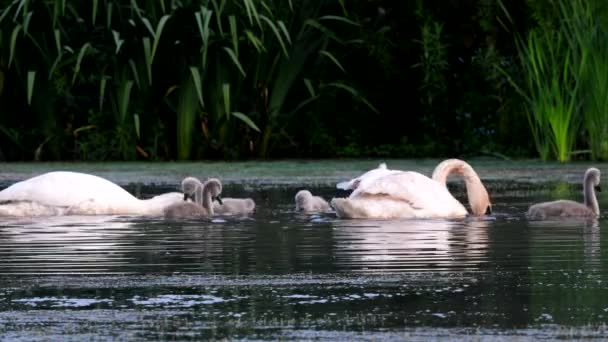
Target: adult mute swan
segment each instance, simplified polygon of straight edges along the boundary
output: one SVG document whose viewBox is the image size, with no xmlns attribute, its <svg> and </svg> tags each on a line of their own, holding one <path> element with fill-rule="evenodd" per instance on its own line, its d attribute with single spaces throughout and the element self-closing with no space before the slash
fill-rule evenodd
<svg viewBox="0 0 608 342">
<path fill-rule="evenodd" d="M 331 208 L 326 200 L 319 196 L 313 196 L 311 192 L 307 190 L 299 190 L 295 196 L 295 205 L 296 211 L 301 212 L 321 212 L 330 211 Z"/>
<path fill-rule="evenodd" d="M 214 215 L 248 215 L 255 212 L 256 205 L 254 200 L 250 198 L 221 198 L 221 201 L 213 202 L 213 207 Z M 184 199 L 190 198 L 194 201 L 202 205 L 202 198 L 196 198 L 198 197 L 195 192 L 197 186 L 203 186 L 203 183 L 198 179 L 194 177 L 187 177 L 182 183 L 182 189 L 184 193 Z"/>
<path fill-rule="evenodd" d="M 212 217 L 214 214 L 213 201 L 216 199 L 221 202 L 221 198 L 218 196 L 221 194 L 222 188 L 221 182 L 217 179 L 211 178 L 201 185 L 199 180 L 198 185 L 190 179 L 185 179 L 181 186 L 185 189 L 189 189 L 194 186 L 194 190 L 196 202 L 181 201 L 181 202 L 172 204 L 164 209 L 164 218 L 195 218 Z M 191 195 L 188 194 L 184 194 L 184 200 Z M 188 181 L 191 181 L 186 185 L 183 183 Z"/>
<path fill-rule="evenodd" d="M 590 168 L 586 170 L 583 181 L 583 186 L 584 204 L 569 200 L 559 200 L 535 204 L 531 206 L 527 212 L 526 217 L 533 219 L 541 219 L 563 217 L 579 217 L 596 218 L 600 215 L 597 199 L 594 189 L 601 191 L 600 185 L 600 171 L 596 168 Z"/>
<path fill-rule="evenodd" d="M 55 215 L 143 215 L 160 216 L 166 206 L 182 201 L 182 194 L 175 192 L 162 194 L 149 199 L 138 199 L 121 187 L 103 178 L 89 174 L 69 171 L 53 171 L 14 184 L 0 192 L 0 216 L 32 216 Z"/>
<path fill-rule="evenodd" d="M 437 181 L 414 171 L 393 171 L 369 180 L 368 184 L 365 177 L 359 182 L 358 186 L 348 198 L 335 198 L 330 202 L 339 217 L 344 218 L 440 218 L 463 217 L 467 215 L 467 211 L 463 205 L 450 194 L 444 182 Z M 468 196 L 473 214 L 477 216 L 485 215 L 492 208 L 487 191 L 474 171 L 466 162 L 456 159 L 450 159 L 439 164 L 442 171 L 437 174 L 438 180 L 454 172 L 463 175 L 466 183 Z"/>
</svg>

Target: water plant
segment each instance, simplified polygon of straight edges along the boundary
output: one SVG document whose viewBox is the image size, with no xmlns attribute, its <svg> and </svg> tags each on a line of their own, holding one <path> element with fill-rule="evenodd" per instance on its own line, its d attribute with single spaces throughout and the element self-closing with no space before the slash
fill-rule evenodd
<svg viewBox="0 0 608 342">
<path fill-rule="evenodd" d="M 517 43 L 522 76 L 522 85 L 518 84 L 510 77 L 511 83 L 525 100 L 527 117 L 534 139 L 537 151 L 542 159 L 546 160 L 553 157 L 562 162 L 570 160 L 572 152 L 580 125 L 580 112 L 579 89 L 581 85 L 581 73 L 586 65 L 586 54 L 574 55 L 571 50 L 564 30 L 544 26 L 540 26 L 527 33 L 525 38 L 519 38 Z"/>
</svg>

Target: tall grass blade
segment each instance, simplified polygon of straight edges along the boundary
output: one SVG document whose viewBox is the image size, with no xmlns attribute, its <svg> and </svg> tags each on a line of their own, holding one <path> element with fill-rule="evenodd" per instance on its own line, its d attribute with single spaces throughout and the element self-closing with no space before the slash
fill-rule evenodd
<svg viewBox="0 0 608 342">
<path fill-rule="evenodd" d="M 9 64 L 8 62 L 9 69 L 12 64 L 15 52 L 16 44 L 19 32 L 21 31 L 22 27 L 19 23 L 14 28 L 11 34 L 10 48 L 9 57 Z"/>
<path fill-rule="evenodd" d="M 310 79 L 305 78 L 303 81 L 308 91 L 311 96 L 312 97 L 316 96 L 314 88 L 311 83 Z"/>
<path fill-rule="evenodd" d="M 128 63 L 129 65 L 133 76 L 137 87 L 138 89 L 142 89 L 141 86 L 140 78 L 138 70 L 136 65 L 133 59 L 129 59 Z"/>
<path fill-rule="evenodd" d="M 144 50 L 144 57 L 146 65 L 146 68 L 148 76 L 148 84 L 151 85 L 152 83 L 152 66 L 151 47 L 151 43 L 149 37 L 143 37 L 142 39 Z"/>
<path fill-rule="evenodd" d="M 238 59 L 238 58 L 232 49 L 228 47 L 223 47 L 224 51 L 229 55 L 232 61 L 238 69 L 243 76 L 244 77 L 246 77 L 246 74 L 241 64 Z"/>
<path fill-rule="evenodd" d="M 202 81 L 200 75 L 199 69 L 197 67 L 192 66 L 190 69 L 193 83 L 195 87 L 196 92 L 201 107 L 205 107 L 203 99 L 202 86 Z"/>
<path fill-rule="evenodd" d="M 105 92 L 107 84 L 108 76 L 103 75 L 101 78 L 100 82 L 99 93 L 99 112 L 102 112 L 104 101 L 105 103 Z"/>
<path fill-rule="evenodd" d="M 179 160 L 185 160 L 190 158 L 192 143 L 192 138 L 194 127 L 194 122 L 198 109 L 198 101 L 196 96 L 193 82 L 189 78 L 180 88 L 178 97 L 177 116 L 177 155 Z"/>
<path fill-rule="evenodd" d="M 27 99 L 28 105 L 31 105 L 31 101 L 34 89 L 36 71 L 28 71 L 27 78 Z"/>
<path fill-rule="evenodd" d="M 319 53 L 320 54 L 329 58 L 342 72 L 346 73 L 345 69 L 343 67 L 339 61 L 328 51 L 324 50 L 320 50 Z"/>
<path fill-rule="evenodd" d="M 31 19 L 33 12 L 29 11 L 24 19 L 23 25 L 23 29 L 24 35 L 28 35 L 28 30 Z"/>
<path fill-rule="evenodd" d="M 114 30 L 112 30 L 112 33 L 114 41 L 116 47 L 115 50 L 115 54 L 118 54 L 122 45 L 123 45 L 124 41 L 123 39 L 120 39 L 120 33 Z"/>
<path fill-rule="evenodd" d="M 168 19 L 169 21 L 170 15 L 164 15 L 160 20 L 157 26 L 155 35 L 154 36 L 154 40 L 151 57 L 151 63 L 153 62 L 159 42 L 161 36 L 166 23 Z"/>
<path fill-rule="evenodd" d="M 133 114 L 133 115 L 135 131 L 136 133 L 137 139 L 140 139 L 140 119 L 138 114 L 136 113 Z"/>
<path fill-rule="evenodd" d="M 60 30 L 59 29 L 55 29 L 54 32 L 55 43 L 58 57 L 59 56 L 62 55 L 61 40 Z"/>
<path fill-rule="evenodd" d="M 231 110 L 230 91 L 230 85 L 229 83 L 226 83 L 222 84 L 222 94 L 223 96 L 224 112 L 228 119 L 229 118 L 230 108 Z"/>
<path fill-rule="evenodd" d="M 232 112 L 231 115 L 234 116 L 242 121 L 246 124 L 251 128 L 258 132 L 261 132 L 257 125 L 247 116 L 244 114 L 240 112 Z"/>
<path fill-rule="evenodd" d="M 97 15 L 98 9 L 98 0 L 92 0 L 92 25 L 95 26 L 96 22 Z"/>
<path fill-rule="evenodd" d="M 130 96 L 131 92 L 134 82 L 133 80 L 127 80 L 122 82 L 118 90 L 119 115 L 118 122 L 120 124 L 124 123 L 125 117 L 126 117 L 130 102 Z"/>
<path fill-rule="evenodd" d="M 270 19 L 263 15 L 260 15 L 260 17 L 263 21 L 267 23 L 267 24 L 271 29 L 275 35 L 275 37 L 278 41 L 281 47 L 283 52 L 286 57 L 289 57 L 289 54 L 287 50 L 286 46 L 280 33 L 277 27 Z"/>
<path fill-rule="evenodd" d="M 91 44 L 87 41 L 81 48 L 77 57 L 77 59 L 74 72 L 72 79 L 72 86 L 75 82 L 76 78 L 80 71 L 82 61 L 89 48 L 91 48 Z"/>
<path fill-rule="evenodd" d="M 254 33 L 249 30 L 245 30 L 245 33 L 247 38 L 252 44 L 258 53 L 265 52 L 266 50 L 263 43 L 258 37 L 254 35 Z"/>
<path fill-rule="evenodd" d="M 114 3 L 110 2 L 107 4 L 106 15 L 106 27 L 108 28 L 112 27 L 112 20 L 113 4 Z"/>
<path fill-rule="evenodd" d="M 283 21 L 279 20 L 278 19 L 277 24 L 283 33 L 289 44 L 293 44 L 292 43 L 291 37 L 288 30 Z"/>
<path fill-rule="evenodd" d="M 229 16 L 229 21 L 232 40 L 233 49 L 237 57 L 239 56 L 238 45 L 238 38 L 237 27 L 236 18 L 233 14 Z"/>
</svg>

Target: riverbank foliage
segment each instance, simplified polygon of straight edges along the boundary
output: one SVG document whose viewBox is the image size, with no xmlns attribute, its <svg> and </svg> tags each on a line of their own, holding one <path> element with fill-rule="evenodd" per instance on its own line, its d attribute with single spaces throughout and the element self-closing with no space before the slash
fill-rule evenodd
<svg viewBox="0 0 608 342">
<path fill-rule="evenodd" d="M 502 3 L 491 0 L 445 1 L 432 4 L 422 0 L 333 1 L 329 0 L 166 0 L 150 1 L 2 0 L 0 7 L 0 160 L 166 160 L 359 157 L 442 157 L 486 154 L 566 160 L 576 158 L 608 159 L 608 121 L 604 117 L 607 66 L 604 20 L 593 13 L 604 13 L 598 8 L 556 6 L 557 0 L 515 0 Z M 552 39 L 567 28 L 572 34 L 563 36 L 554 59 L 577 66 L 580 77 L 558 73 L 577 94 L 560 87 L 552 93 L 545 84 L 536 84 L 538 92 L 530 92 L 530 57 L 520 43 L 533 39 Z M 553 125 L 535 119 L 546 117 L 548 94 L 558 94 L 569 101 L 571 121 L 559 120 Z M 568 140 L 560 142 L 553 138 L 557 132 Z M 563 14 L 578 13 L 576 22 Z M 545 53 L 546 40 L 536 45 Z"/>
</svg>

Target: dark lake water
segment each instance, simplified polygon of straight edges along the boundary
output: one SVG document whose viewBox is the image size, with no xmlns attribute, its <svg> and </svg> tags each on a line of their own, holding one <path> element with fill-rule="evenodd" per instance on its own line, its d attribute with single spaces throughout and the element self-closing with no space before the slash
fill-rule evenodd
<svg viewBox="0 0 608 342">
<path fill-rule="evenodd" d="M 559 198 L 582 200 L 580 179 L 585 167 L 576 167 L 562 182 L 541 177 L 504 181 L 491 177 L 503 171 L 490 165 L 484 168 L 495 214 L 484 219 L 432 220 L 339 220 L 332 214 L 303 215 L 294 212 L 293 195 L 304 187 L 328 199 L 335 195 L 332 180 L 323 184 L 254 182 L 244 186 L 235 181 L 224 186 L 224 196 L 254 198 L 258 210 L 252 217 L 222 217 L 201 221 L 174 221 L 162 219 L 108 216 L 73 216 L 0 220 L 0 340 L 195 340 L 199 339 L 294 340 L 499 340 L 529 341 L 579 338 L 601 340 L 608 334 L 608 255 L 608 235 L 601 230 L 607 224 L 605 216 L 596 221 L 528 221 L 523 214 L 531 203 Z M 176 189 L 168 184 L 136 185 L 125 182 L 125 188 L 143 197 Z M 466 203 L 462 184 L 449 184 L 455 195 Z M 600 209 L 608 200 L 602 192 L 599 197 Z M 12 182 L 7 178 L 1 189 Z"/>
</svg>

